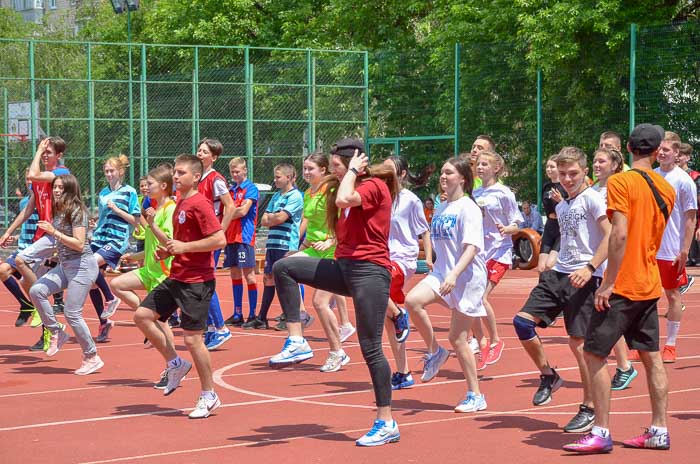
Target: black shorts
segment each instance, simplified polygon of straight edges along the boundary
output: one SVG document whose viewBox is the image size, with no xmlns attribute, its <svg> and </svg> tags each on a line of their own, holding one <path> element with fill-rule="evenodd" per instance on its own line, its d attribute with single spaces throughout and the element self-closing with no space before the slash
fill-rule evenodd
<svg viewBox="0 0 700 464">
<path fill-rule="evenodd" d="M 563 312 L 566 330 L 569 336 L 582 338 L 586 336 L 589 322 L 593 312 L 595 312 L 594 303 L 595 292 L 602 280 L 598 277 L 592 277 L 584 287 L 579 289 L 573 287 L 570 282 L 568 274 L 550 270 L 544 272 L 540 275 L 538 284 L 531 292 L 529 297 L 521 311 L 540 319 L 539 326 L 545 328 L 552 324 L 556 318 Z"/>
<path fill-rule="evenodd" d="M 215 287 L 215 280 L 199 283 L 186 283 L 177 281 L 168 278 L 153 289 L 142 302 L 140 306 L 150 309 L 157 313 L 160 321 L 166 322 L 177 308 L 181 308 L 181 327 L 186 330 L 195 331 L 204 331 L 207 327 L 207 319 L 210 303 Z"/>
<path fill-rule="evenodd" d="M 559 252 L 560 246 L 560 232 L 558 219 L 547 218 L 542 236 L 540 251 L 540 254 L 547 254 L 553 251 Z"/>
<path fill-rule="evenodd" d="M 584 351 L 606 358 L 620 337 L 624 335 L 628 346 L 633 349 L 651 352 L 659 351 L 659 329 L 657 307 L 658 299 L 639 301 L 633 301 L 621 296 L 613 294 L 609 300 L 610 308 L 606 311 L 599 312 L 595 311 L 591 318 L 584 346 Z"/>
<path fill-rule="evenodd" d="M 264 274 L 272 274 L 272 268 L 275 263 L 280 260 L 284 258 L 288 252 L 287 250 L 271 249 L 267 249 L 265 257 Z"/>
</svg>

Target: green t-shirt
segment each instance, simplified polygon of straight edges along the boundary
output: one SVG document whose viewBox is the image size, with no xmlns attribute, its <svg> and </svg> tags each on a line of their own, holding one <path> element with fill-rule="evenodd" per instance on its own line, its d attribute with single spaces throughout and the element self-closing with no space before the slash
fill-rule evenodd
<svg viewBox="0 0 700 464">
<path fill-rule="evenodd" d="M 328 228 L 326 222 L 326 186 L 323 186 L 316 192 L 312 194 L 311 189 L 307 189 L 304 194 L 304 200 L 303 215 L 307 220 L 306 235 L 305 240 L 312 243 L 329 239 Z"/>
<path fill-rule="evenodd" d="M 168 276 L 173 258 L 172 256 L 162 261 L 155 261 L 154 254 L 159 244 L 157 239 L 149 227 L 145 232 L 144 255 L 144 264 L 143 268 L 146 274 L 157 280 Z M 177 204 L 172 199 L 168 199 L 163 207 L 157 210 L 154 218 L 154 222 L 160 230 L 164 232 L 167 237 L 172 238 L 173 234 L 173 214 Z"/>
</svg>

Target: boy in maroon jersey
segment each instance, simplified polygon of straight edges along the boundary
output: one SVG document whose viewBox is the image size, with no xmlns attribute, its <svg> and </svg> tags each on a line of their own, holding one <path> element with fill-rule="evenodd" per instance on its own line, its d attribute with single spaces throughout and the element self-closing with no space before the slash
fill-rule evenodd
<svg viewBox="0 0 700 464">
<path fill-rule="evenodd" d="M 181 327 L 184 333 L 184 341 L 192 357 L 200 379 L 201 393 L 195 409 L 189 414 L 189 418 L 205 418 L 220 405 L 220 400 L 214 391 L 210 355 L 203 341 L 202 334 L 205 330 L 210 302 L 215 289 L 215 277 L 212 262 L 212 251 L 223 247 L 226 241 L 223 230 L 208 200 L 197 191 L 197 185 L 203 174 L 203 163 L 194 155 L 179 155 L 175 160 L 173 182 L 179 194 L 179 199 L 173 217 L 173 239 L 169 240 L 166 247 L 159 247 L 156 253 L 158 261 L 174 255 L 169 277 L 149 293 L 135 313 L 134 318 L 135 323 L 167 362 L 166 373 L 168 382 L 164 392 L 166 396 L 174 392 L 193 365 L 178 356 L 171 341 L 167 340 L 155 321 L 165 322 L 177 308 L 181 309 Z"/>
</svg>

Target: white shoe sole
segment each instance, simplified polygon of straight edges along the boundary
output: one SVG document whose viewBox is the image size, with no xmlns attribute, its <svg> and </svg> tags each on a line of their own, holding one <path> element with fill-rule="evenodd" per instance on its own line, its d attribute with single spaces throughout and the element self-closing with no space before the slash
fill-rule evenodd
<svg viewBox="0 0 700 464">
<path fill-rule="evenodd" d="M 336 368 L 324 370 L 323 367 L 320 370 L 320 372 L 327 373 L 340 371 L 341 367 L 347 365 L 350 361 L 350 357 L 346 354 L 339 364 L 335 367 Z"/>
<path fill-rule="evenodd" d="M 273 361 L 271 358 L 269 361 L 269 367 L 280 367 L 300 363 L 313 357 L 313 351 L 301 354 L 300 354 L 292 358 L 288 358 L 283 360 Z"/>
<path fill-rule="evenodd" d="M 79 373 L 77 369 L 75 372 L 76 375 L 88 375 L 95 372 L 100 369 L 104 366 L 104 363 L 101 359 L 100 362 L 86 371 L 80 372 Z"/>
<path fill-rule="evenodd" d="M 187 416 L 191 419 L 201 419 L 209 417 L 214 410 L 218 408 L 221 404 L 220 399 L 217 397 L 216 401 L 212 407 L 207 410 L 206 411 L 202 410 L 204 412 L 200 413 L 199 413 L 197 409 L 194 410 Z"/>
</svg>

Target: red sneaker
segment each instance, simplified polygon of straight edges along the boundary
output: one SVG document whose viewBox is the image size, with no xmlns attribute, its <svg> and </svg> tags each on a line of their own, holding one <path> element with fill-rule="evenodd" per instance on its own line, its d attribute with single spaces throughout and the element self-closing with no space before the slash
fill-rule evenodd
<svg viewBox="0 0 700 464">
<path fill-rule="evenodd" d="M 653 434 L 646 428 L 643 434 L 628 440 L 624 440 L 622 444 L 626 447 L 649 449 L 666 450 L 670 449 L 670 438 L 668 433 L 663 433 Z"/>
<path fill-rule="evenodd" d="M 476 354 L 475 353 L 476 365 L 476 370 L 479 371 L 485 369 L 486 365 L 486 360 L 487 356 L 484 356 L 483 351 L 481 351 Z"/>
<path fill-rule="evenodd" d="M 662 359 L 664 363 L 674 363 L 676 359 L 676 349 L 675 345 L 673 346 L 669 345 L 665 345 L 663 349 L 662 355 Z"/>
<path fill-rule="evenodd" d="M 494 364 L 500 360 L 505 344 L 503 340 L 501 340 L 496 344 L 490 346 L 486 358 L 485 363 L 488 365 Z"/>
</svg>

